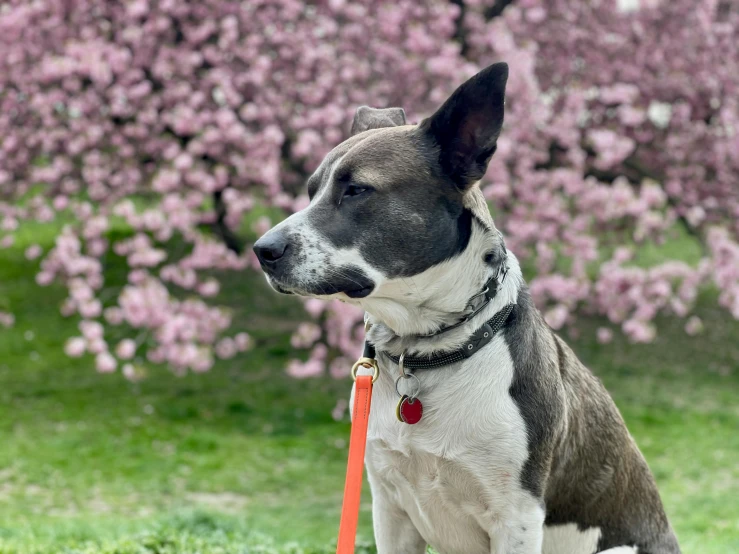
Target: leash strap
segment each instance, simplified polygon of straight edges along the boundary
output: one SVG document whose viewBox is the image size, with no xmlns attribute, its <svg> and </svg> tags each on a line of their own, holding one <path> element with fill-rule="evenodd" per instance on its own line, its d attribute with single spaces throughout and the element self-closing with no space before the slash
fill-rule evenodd
<svg viewBox="0 0 739 554">
<path fill-rule="evenodd" d="M 360 375 L 355 378 L 355 390 L 348 460 L 343 502 L 337 546 L 337 554 L 353 554 L 355 545 L 360 505 L 367 434 L 370 411 L 373 381 L 377 376 Z"/>
</svg>

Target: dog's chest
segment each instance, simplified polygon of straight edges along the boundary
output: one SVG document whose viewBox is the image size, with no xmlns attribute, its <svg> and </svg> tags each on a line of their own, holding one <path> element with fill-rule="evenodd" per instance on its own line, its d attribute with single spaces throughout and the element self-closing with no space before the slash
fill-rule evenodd
<svg viewBox="0 0 739 554">
<path fill-rule="evenodd" d="M 374 496 L 382 495 L 384 500 L 403 508 L 427 542 L 443 552 L 489 552 L 489 535 L 498 523 L 505 519 L 523 493 L 518 476 L 528 455 L 526 427 L 516 404 L 508 392 L 515 371 L 505 340 L 497 336 L 490 344 L 461 365 L 418 373 L 422 386 L 420 397 L 424 405 L 424 416 L 417 425 L 400 423 L 395 416 L 396 396 L 393 379 L 397 368 L 384 367 L 382 376 L 375 386 L 368 438 L 366 461 Z"/>
</svg>

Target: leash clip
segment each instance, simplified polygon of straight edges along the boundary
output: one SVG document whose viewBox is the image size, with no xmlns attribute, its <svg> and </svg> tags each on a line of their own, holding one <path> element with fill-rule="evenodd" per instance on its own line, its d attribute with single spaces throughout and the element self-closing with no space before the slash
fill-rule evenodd
<svg viewBox="0 0 739 554">
<path fill-rule="evenodd" d="M 351 375 L 353 380 L 356 381 L 357 377 L 357 372 L 360 367 L 373 370 L 372 379 L 373 385 L 379 377 L 379 368 L 376 359 L 372 358 L 364 357 L 360 357 L 354 364 L 351 369 Z"/>
</svg>

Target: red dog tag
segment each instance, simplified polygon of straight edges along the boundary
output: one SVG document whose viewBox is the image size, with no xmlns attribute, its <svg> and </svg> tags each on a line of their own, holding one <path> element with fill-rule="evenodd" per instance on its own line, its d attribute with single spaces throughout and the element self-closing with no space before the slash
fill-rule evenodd
<svg viewBox="0 0 739 554">
<path fill-rule="evenodd" d="M 419 399 L 414 399 L 404 395 L 399 404 L 398 412 L 402 421 L 408 424 L 416 424 L 421 420 L 423 413 L 423 405 Z"/>
</svg>

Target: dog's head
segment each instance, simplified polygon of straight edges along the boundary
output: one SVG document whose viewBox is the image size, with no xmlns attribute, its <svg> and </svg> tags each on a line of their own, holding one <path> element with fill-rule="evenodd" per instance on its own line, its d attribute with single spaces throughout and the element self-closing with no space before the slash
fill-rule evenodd
<svg viewBox="0 0 739 554">
<path fill-rule="evenodd" d="M 380 110 L 364 107 L 358 108 L 352 127 L 352 136 L 331 151 L 308 181 L 310 205 L 273 228 L 256 242 L 254 249 L 271 285 L 279 292 L 313 296 L 360 300 L 378 294 L 387 283 L 419 275 L 465 251 L 471 235 L 473 215 L 464 196 L 484 174 L 494 152 L 503 121 L 505 86 L 509 69 L 504 62 L 486 68 L 458 88 L 438 111 L 418 125 L 406 125 L 404 111 L 398 108 Z"/>
</svg>

